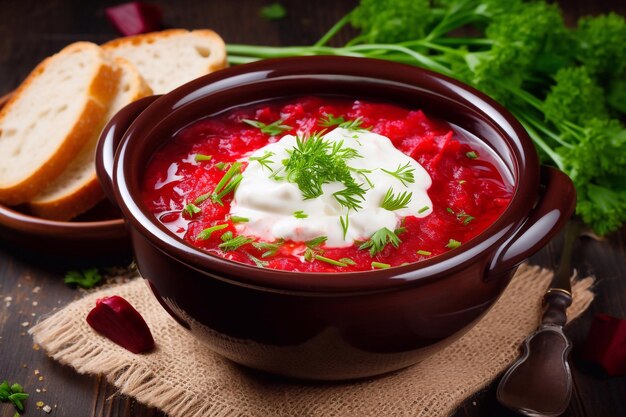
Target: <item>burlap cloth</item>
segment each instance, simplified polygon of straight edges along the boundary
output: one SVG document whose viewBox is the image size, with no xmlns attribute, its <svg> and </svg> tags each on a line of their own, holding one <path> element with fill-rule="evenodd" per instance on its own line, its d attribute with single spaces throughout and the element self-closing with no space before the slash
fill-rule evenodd
<svg viewBox="0 0 626 417">
<path fill-rule="evenodd" d="M 503 295 L 493 308 L 477 325 L 458 341 L 421 363 L 390 375 L 358 382 L 325 384 L 298 383 L 264 377 L 239 367 L 209 351 L 173 320 L 160 306 L 140 279 L 89 294 L 39 323 L 30 330 L 36 343 L 43 347 L 52 358 L 75 368 L 79 373 L 102 374 L 124 394 L 136 397 L 139 401 L 162 410 L 173 417 L 214 416 L 224 417 L 245 416 L 447 416 L 468 396 L 484 387 L 516 358 L 521 341 L 537 326 L 542 296 L 552 277 L 552 272 L 523 264 Z M 152 353 L 140 355 L 132 354 L 93 332 L 84 319 L 98 298 L 114 294 L 122 296 L 132 303 L 148 322 L 158 346 Z M 592 301 L 592 277 L 573 282 L 574 301 L 567 313 L 571 320 L 581 314 Z"/>
</svg>

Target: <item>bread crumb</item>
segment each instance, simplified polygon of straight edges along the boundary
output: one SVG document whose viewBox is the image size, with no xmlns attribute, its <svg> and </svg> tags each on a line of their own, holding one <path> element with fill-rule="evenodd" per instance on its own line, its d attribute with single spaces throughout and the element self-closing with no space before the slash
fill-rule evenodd
<svg viewBox="0 0 626 417">
<path fill-rule="evenodd" d="M 52 408 L 48 405 L 46 405 L 41 409 L 45 412 L 49 414 L 52 410 Z"/>
</svg>

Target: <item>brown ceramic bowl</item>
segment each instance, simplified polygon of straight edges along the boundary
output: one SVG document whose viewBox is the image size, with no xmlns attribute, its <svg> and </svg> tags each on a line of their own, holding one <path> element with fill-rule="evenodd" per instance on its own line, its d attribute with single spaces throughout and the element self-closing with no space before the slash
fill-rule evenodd
<svg viewBox="0 0 626 417">
<path fill-rule="evenodd" d="M 0 204 L 0 241 L 10 248 L 19 250 L 21 253 L 30 252 L 44 253 L 53 256 L 61 256 L 65 259 L 79 259 L 88 261 L 127 257 L 131 253 L 128 235 L 124 223 L 115 209 L 106 203 L 100 205 L 81 216 L 75 221 L 57 221 L 44 219 L 31 215 L 25 211 L 18 208 L 10 208 Z M 0 109 L 5 105 L 11 94 L 0 97 Z"/>
<path fill-rule="evenodd" d="M 257 369 L 298 378 L 332 380 L 359 378 L 381 374 L 414 364 L 452 342 L 473 326 L 501 295 L 517 265 L 540 248 L 562 227 L 574 208 L 575 194 L 571 181 L 564 174 L 549 168 L 540 169 L 535 148 L 522 127 L 505 109 L 478 91 L 441 75 L 413 67 L 376 60 L 339 57 L 306 57 L 262 61 L 227 69 L 193 81 L 164 96 L 148 98 L 121 111 L 106 128 L 99 147 L 99 175 L 112 199 L 119 205 L 130 226 L 132 242 L 140 271 L 165 309 L 212 350 L 236 362 Z M 152 154 L 178 130 L 196 119 L 261 100 L 313 94 L 368 98 L 423 109 L 426 113 L 455 124 L 481 138 L 501 158 L 503 167 L 514 180 L 516 189 L 512 202 L 500 218 L 481 235 L 450 252 L 419 263 L 382 270 L 345 273 L 299 273 L 258 268 L 225 260 L 190 246 L 164 228 L 142 204 L 140 188 L 142 174 Z"/>
</svg>

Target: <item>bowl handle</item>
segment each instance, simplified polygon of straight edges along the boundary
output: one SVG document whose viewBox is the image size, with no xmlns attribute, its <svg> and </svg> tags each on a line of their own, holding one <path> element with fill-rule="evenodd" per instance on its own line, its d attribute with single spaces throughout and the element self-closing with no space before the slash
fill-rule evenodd
<svg viewBox="0 0 626 417">
<path fill-rule="evenodd" d="M 553 236 L 559 232 L 571 216 L 574 210 L 576 202 L 576 193 L 574 185 L 570 178 L 558 169 L 542 165 L 540 184 L 542 191 L 534 208 L 527 219 L 518 229 L 507 242 L 501 246 L 491 259 L 486 276 L 490 278 L 508 274 L 513 268 L 543 247 Z"/>
<path fill-rule="evenodd" d="M 126 106 L 116 113 L 106 125 L 100 135 L 96 149 L 95 161 L 97 176 L 102 187 L 108 199 L 117 207 L 117 204 L 114 196 L 112 179 L 116 151 L 124 136 L 133 121 L 151 104 L 161 95 L 153 95 L 138 100 Z"/>
</svg>

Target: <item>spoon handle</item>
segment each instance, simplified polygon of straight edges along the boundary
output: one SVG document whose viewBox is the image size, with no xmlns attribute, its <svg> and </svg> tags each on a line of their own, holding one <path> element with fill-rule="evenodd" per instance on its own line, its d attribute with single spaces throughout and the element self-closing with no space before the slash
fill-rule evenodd
<svg viewBox="0 0 626 417">
<path fill-rule="evenodd" d="M 571 273 L 571 259 L 572 249 L 579 232 L 579 225 L 571 220 L 566 230 L 563 254 L 552 284 L 545 294 L 543 299 L 544 311 L 539 328 L 526 339 L 522 346 L 522 355 L 506 372 L 499 383 L 496 395 L 501 404 L 521 414 L 529 416 L 558 416 L 565 411 L 570 401 L 573 382 L 567 358 L 572 346 L 562 330 L 567 320 L 566 311 L 572 302 L 569 280 Z"/>
</svg>

